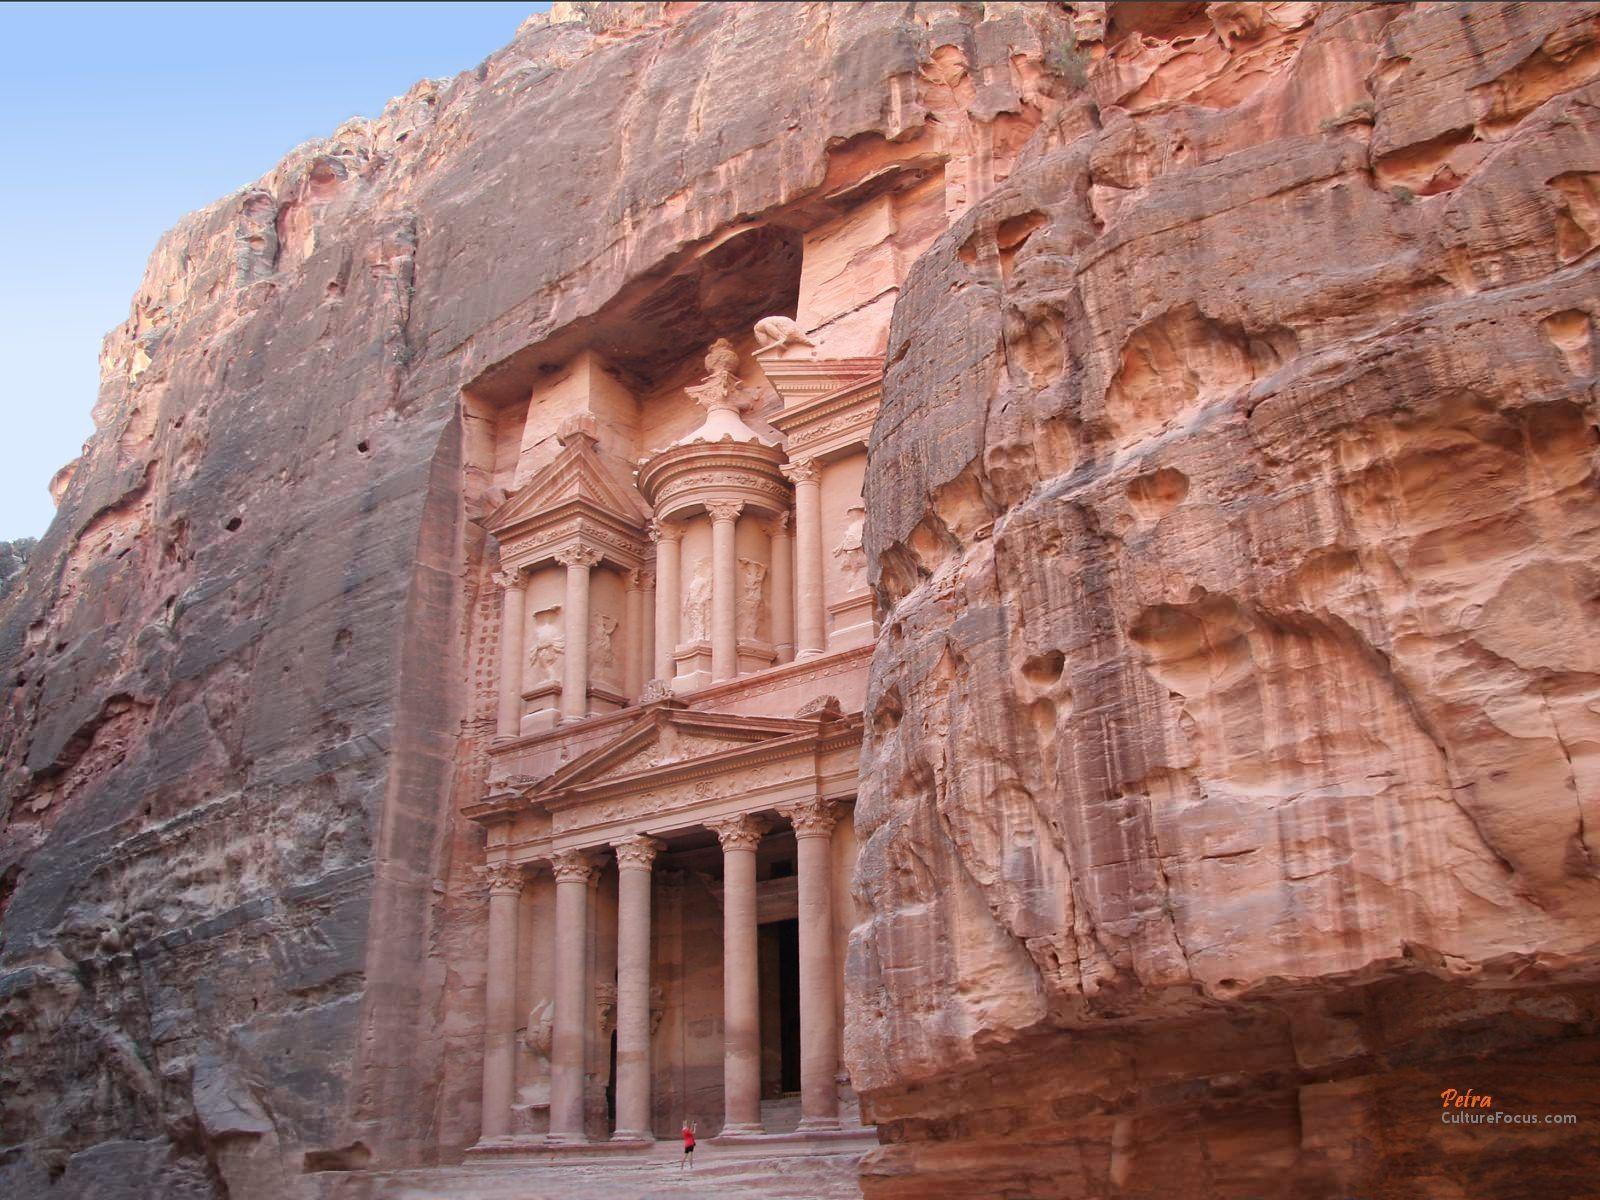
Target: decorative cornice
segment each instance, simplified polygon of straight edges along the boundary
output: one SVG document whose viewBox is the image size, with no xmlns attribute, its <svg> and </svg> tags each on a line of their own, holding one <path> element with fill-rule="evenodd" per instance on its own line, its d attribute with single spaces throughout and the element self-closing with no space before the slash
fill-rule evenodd
<svg viewBox="0 0 1600 1200">
<path fill-rule="evenodd" d="M 602 557 L 601 551 L 591 546 L 579 544 L 557 551 L 553 556 L 557 562 L 565 566 L 579 566 L 591 569 L 600 562 Z"/>
<path fill-rule="evenodd" d="M 766 821 L 751 814 L 738 814 L 729 817 L 707 822 L 706 826 L 716 834 L 725 853 L 732 850 L 744 850 L 755 851 L 768 827 Z"/>
<path fill-rule="evenodd" d="M 829 837 L 838 819 L 838 810 L 832 801 L 821 798 L 813 798 L 780 808 L 779 812 L 790 821 L 797 838 Z"/>
<path fill-rule="evenodd" d="M 523 889 L 525 877 L 521 865 L 509 862 L 497 862 L 486 865 L 483 873 L 488 886 L 489 896 L 519 896 Z"/>
<path fill-rule="evenodd" d="M 635 834 L 612 843 L 616 856 L 619 869 L 636 869 L 649 871 L 655 856 L 666 847 L 663 842 L 645 835 Z"/>
</svg>

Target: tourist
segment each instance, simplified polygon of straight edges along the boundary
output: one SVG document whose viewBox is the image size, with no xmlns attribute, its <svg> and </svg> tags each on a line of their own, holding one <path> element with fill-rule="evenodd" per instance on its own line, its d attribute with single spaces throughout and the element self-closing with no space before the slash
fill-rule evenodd
<svg viewBox="0 0 1600 1200">
<path fill-rule="evenodd" d="M 692 1170 L 692 1157 L 695 1147 L 695 1122 L 686 1120 L 682 1128 L 683 1146 L 683 1155 L 680 1161 L 680 1170 L 684 1169 L 685 1163 Z"/>
</svg>

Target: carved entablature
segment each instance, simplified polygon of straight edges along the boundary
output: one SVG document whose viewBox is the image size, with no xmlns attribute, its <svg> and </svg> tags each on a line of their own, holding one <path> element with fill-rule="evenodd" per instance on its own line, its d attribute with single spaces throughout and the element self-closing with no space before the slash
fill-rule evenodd
<svg viewBox="0 0 1600 1200">
<path fill-rule="evenodd" d="M 750 510 L 772 517 L 787 511 L 791 503 L 791 491 L 781 472 L 784 455 L 777 447 L 754 443 L 697 444 L 674 445 L 644 461 L 638 484 L 660 521 L 704 510 L 713 503 L 742 503 Z"/>
<path fill-rule="evenodd" d="M 565 764 L 536 784 L 520 781 L 515 801 L 533 833 L 512 839 L 513 855 L 524 860 L 557 858 L 563 846 L 655 846 L 647 839 L 707 825 L 739 812 L 772 811 L 817 799 L 847 798 L 853 794 L 855 774 L 853 758 L 842 776 L 833 763 L 840 752 L 854 753 L 860 739 L 861 719 L 859 713 L 830 721 L 699 712 L 671 704 L 649 709 L 609 741 Z M 505 820 L 505 791 L 496 806 L 468 805 L 466 816 L 480 822 Z"/>
<path fill-rule="evenodd" d="M 790 459 L 815 458 L 826 460 L 852 450 L 864 450 L 882 399 L 882 362 L 877 358 L 833 360 L 763 359 L 762 364 L 769 381 L 784 399 L 784 409 L 770 420 L 773 426 L 784 433 Z"/>
<path fill-rule="evenodd" d="M 641 569 L 651 562 L 646 534 L 648 512 L 636 488 L 600 456 L 592 430 L 579 421 L 560 433 L 561 451 L 488 519 L 487 528 L 499 540 L 501 567 L 513 572 L 552 562 L 573 551 L 589 551 L 624 571 Z"/>
</svg>

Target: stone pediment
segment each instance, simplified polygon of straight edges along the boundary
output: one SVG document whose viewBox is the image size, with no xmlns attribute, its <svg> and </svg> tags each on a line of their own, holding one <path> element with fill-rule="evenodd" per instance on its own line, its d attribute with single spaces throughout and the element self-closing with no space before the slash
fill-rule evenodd
<svg viewBox="0 0 1600 1200">
<path fill-rule="evenodd" d="M 505 535 L 545 518 L 577 507 L 602 514 L 630 527 L 642 526 L 646 509 L 636 489 L 603 461 L 589 438 L 572 438 L 552 461 L 538 471 L 488 519 L 487 529 L 503 540 Z"/>
<path fill-rule="evenodd" d="M 578 758 L 548 777 L 535 791 L 541 795 L 600 786 L 610 782 L 680 767 L 766 742 L 816 732 L 816 722 L 796 719 L 763 718 L 664 709 L 647 714 L 611 742 Z"/>
</svg>

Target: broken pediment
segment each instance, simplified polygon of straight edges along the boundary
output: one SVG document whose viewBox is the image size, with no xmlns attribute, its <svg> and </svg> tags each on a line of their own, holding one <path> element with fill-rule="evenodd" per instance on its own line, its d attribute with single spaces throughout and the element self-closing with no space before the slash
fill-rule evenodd
<svg viewBox="0 0 1600 1200">
<path fill-rule="evenodd" d="M 575 511 L 587 510 L 600 517 L 608 517 L 632 529 L 642 529 L 647 508 L 634 486 L 603 460 L 591 435 L 582 430 L 563 436 L 562 450 L 489 518 L 487 528 L 503 541 L 526 528 L 537 527 Z"/>
</svg>

